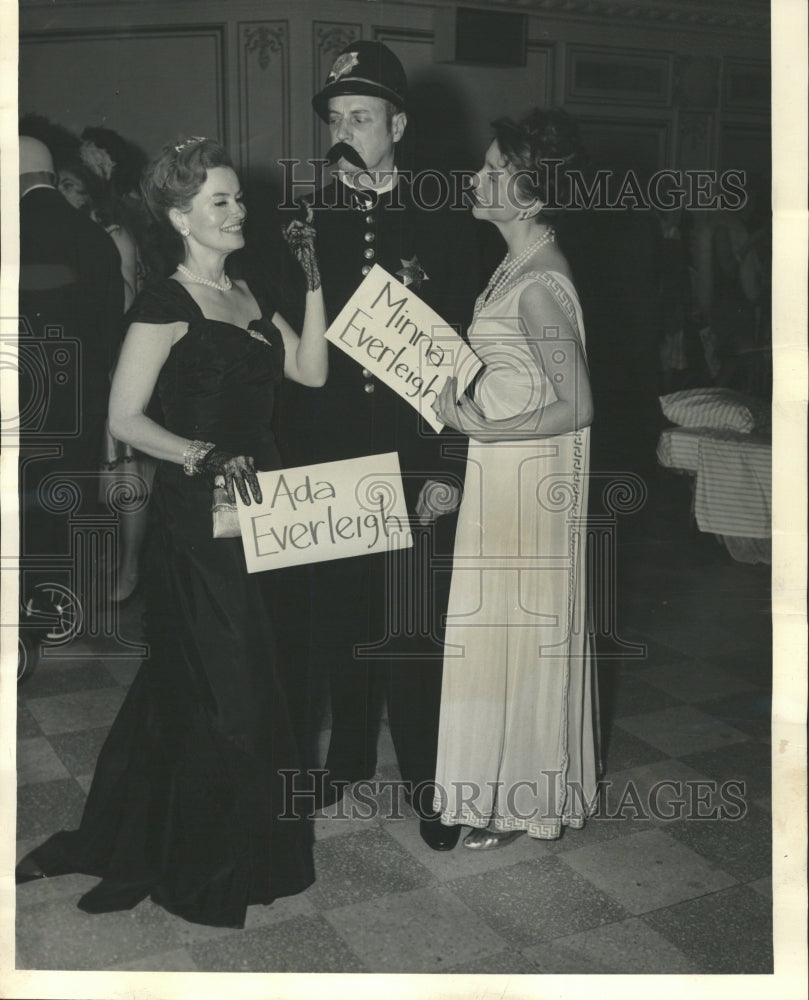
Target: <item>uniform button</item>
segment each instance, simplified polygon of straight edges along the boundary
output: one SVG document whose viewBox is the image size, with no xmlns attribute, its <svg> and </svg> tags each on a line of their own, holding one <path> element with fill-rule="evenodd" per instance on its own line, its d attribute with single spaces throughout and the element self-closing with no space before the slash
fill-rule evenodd
<svg viewBox="0 0 809 1000">
<path fill-rule="evenodd" d="M 364 385 L 364 391 L 367 393 L 372 393 L 375 391 L 375 387 L 374 383 L 370 382 Z"/>
<path fill-rule="evenodd" d="M 367 243 L 372 243 L 375 239 L 375 234 L 372 232 L 367 232 L 364 234 L 364 238 Z"/>
<path fill-rule="evenodd" d="M 369 247 L 363 251 L 363 256 L 369 260 L 374 258 L 375 252 L 373 248 Z"/>
<path fill-rule="evenodd" d="M 367 379 L 371 378 L 372 376 L 372 372 L 366 368 L 362 368 L 362 375 Z"/>
<path fill-rule="evenodd" d="M 361 270 L 361 274 L 366 277 L 372 268 L 368 265 L 364 265 Z"/>
<path fill-rule="evenodd" d="M 367 216 L 366 214 L 365 220 L 366 224 L 370 226 L 375 224 L 375 218 L 372 214 L 368 214 Z"/>
</svg>

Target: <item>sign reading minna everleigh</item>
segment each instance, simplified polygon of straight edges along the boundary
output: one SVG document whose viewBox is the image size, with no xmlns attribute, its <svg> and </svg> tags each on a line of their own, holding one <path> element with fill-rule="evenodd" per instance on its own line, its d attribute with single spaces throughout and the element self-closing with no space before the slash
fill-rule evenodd
<svg viewBox="0 0 809 1000">
<path fill-rule="evenodd" d="M 433 411 L 432 406 L 448 376 L 456 375 L 459 398 L 480 366 L 480 361 L 455 330 L 408 288 L 378 265 L 375 265 L 329 327 L 325 337 L 414 406 L 437 432 L 444 427 Z"/>
</svg>

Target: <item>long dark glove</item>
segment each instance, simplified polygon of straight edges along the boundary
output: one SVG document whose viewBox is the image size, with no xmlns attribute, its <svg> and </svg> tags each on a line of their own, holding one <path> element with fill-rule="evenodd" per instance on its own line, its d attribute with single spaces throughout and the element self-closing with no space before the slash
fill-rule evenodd
<svg viewBox="0 0 809 1000">
<path fill-rule="evenodd" d="M 241 499 L 247 507 L 251 504 L 248 485 L 257 503 L 262 503 L 262 494 L 255 470 L 254 461 L 251 456 L 235 456 L 214 447 L 197 465 L 198 474 L 206 475 L 214 479 L 219 476 L 223 477 L 230 502 L 235 504 L 235 490 L 238 490 Z"/>
<path fill-rule="evenodd" d="M 305 221 L 298 219 L 294 220 L 282 228 L 282 234 L 289 247 L 290 251 L 302 268 L 305 274 L 308 291 L 316 291 L 321 285 L 319 266 L 315 247 L 316 229 L 312 223 L 313 213 L 310 205 L 306 205 L 306 217 Z"/>
</svg>

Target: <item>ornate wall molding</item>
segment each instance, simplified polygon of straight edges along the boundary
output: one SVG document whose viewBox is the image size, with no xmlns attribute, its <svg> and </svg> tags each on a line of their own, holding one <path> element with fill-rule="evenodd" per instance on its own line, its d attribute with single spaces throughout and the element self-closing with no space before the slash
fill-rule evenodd
<svg viewBox="0 0 809 1000">
<path fill-rule="evenodd" d="M 656 105 L 663 106 L 669 103 L 671 88 L 671 55 L 663 51 L 610 48 L 573 44 L 567 46 L 566 57 L 567 67 L 566 100 L 572 103 L 623 105 L 631 106 Z"/>
<path fill-rule="evenodd" d="M 769 114 L 771 102 L 771 75 L 769 63 L 758 60 L 745 60 L 732 58 L 724 59 L 724 81 L 723 104 L 727 111 L 760 114 Z"/>
<path fill-rule="evenodd" d="M 543 84 L 543 98 L 545 103 L 551 105 L 556 103 L 556 95 L 555 78 L 557 54 L 557 45 L 552 42 L 533 40 L 529 37 L 527 44 L 529 59 L 532 54 L 542 54 L 545 58 L 545 66 Z"/>
<path fill-rule="evenodd" d="M 672 123 L 669 117 L 632 118 L 584 115 L 577 116 L 581 137 L 585 148 L 592 157 L 592 166 L 597 169 L 608 169 L 616 173 L 612 184 L 620 184 L 625 172 L 630 169 L 639 177 L 646 177 L 673 162 L 672 137 Z"/>
<path fill-rule="evenodd" d="M 226 42 L 226 25 L 197 22 L 190 24 L 145 24 L 121 28 L 97 27 L 21 31 L 19 39 L 20 79 L 20 111 L 35 110 L 76 131 L 90 123 L 106 123 L 121 131 L 151 154 L 157 153 L 164 142 L 180 130 L 213 135 L 229 146 L 234 130 L 229 117 L 229 67 Z M 207 92 L 167 105 L 165 90 L 152 92 L 153 74 L 148 71 L 148 59 L 156 49 L 160 52 L 160 78 L 162 87 L 188 97 L 183 85 L 189 74 L 188 66 L 206 82 Z M 118 81 L 122 66 L 129 64 L 137 68 Z M 169 136 L 161 122 L 164 117 L 174 129 Z"/>
<path fill-rule="evenodd" d="M 266 24 L 259 24 L 250 26 L 244 25 L 244 47 L 247 54 L 258 53 L 258 66 L 265 71 L 269 66 L 273 55 L 284 52 L 287 41 L 287 32 L 285 24 L 274 26 Z"/>
<path fill-rule="evenodd" d="M 674 61 L 674 76 L 673 99 L 675 104 L 683 108 L 716 108 L 719 97 L 719 72 L 720 62 L 718 57 L 697 57 L 678 55 Z"/>
<path fill-rule="evenodd" d="M 241 162 L 244 171 L 274 171 L 279 157 L 288 157 L 290 153 L 290 135 L 291 101 L 289 77 L 289 26 L 286 20 L 238 22 L 239 99 L 239 115 Z"/>
<path fill-rule="evenodd" d="M 688 27 L 709 27 L 719 29 L 736 29 L 754 32 L 768 31 L 770 22 L 769 5 L 748 0 L 488 0 L 488 6 L 521 7 L 533 12 L 590 18 L 604 17 L 614 21 L 621 20 L 666 26 L 673 25 Z"/>
<path fill-rule="evenodd" d="M 312 94 L 317 93 L 323 86 L 336 56 L 351 43 L 362 39 L 362 24 L 356 23 L 312 21 L 312 63 L 313 69 Z M 321 157 L 324 151 L 323 129 L 317 116 L 313 113 L 313 148 L 316 157 Z"/>
<path fill-rule="evenodd" d="M 698 169 L 709 168 L 713 161 L 714 119 L 711 113 L 697 111 L 680 111 L 678 115 L 676 162 L 681 169 Z"/>
<path fill-rule="evenodd" d="M 351 23 L 323 22 L 313 21 L 313 27 L 314 50 L 321 61 L 326 62 L 331 60 L 351 43 L 362 38 L 362 26 L 357 23 Z M 322 80 L 318 78 L 318 83 L 322 84 Z"/>
<path fill-rule="evenodd" d="M 432 43 L 435 37 L 435 33 L 431 30 L 405 27 L 392 25 L 375 25 L 372 26 L 372 35 L 374 40 L 385 42 L 400 39 L 419 42 L 428 42 Z"/>
</svg>

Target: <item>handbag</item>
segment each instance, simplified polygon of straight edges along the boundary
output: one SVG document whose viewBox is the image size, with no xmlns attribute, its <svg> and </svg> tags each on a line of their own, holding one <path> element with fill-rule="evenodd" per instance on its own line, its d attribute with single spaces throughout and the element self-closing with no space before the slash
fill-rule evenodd
<svg viewBox="0 0 809 1000">
<path fill-rule="evenodd" d="M 213 532 L 213 538 L 224 538 L 239 537 L 241 532 L 236 504 L 231 502 L 227 494 L 224 477 L 217 475 L 214 484 L 212 510 Z"/>
</svg>

